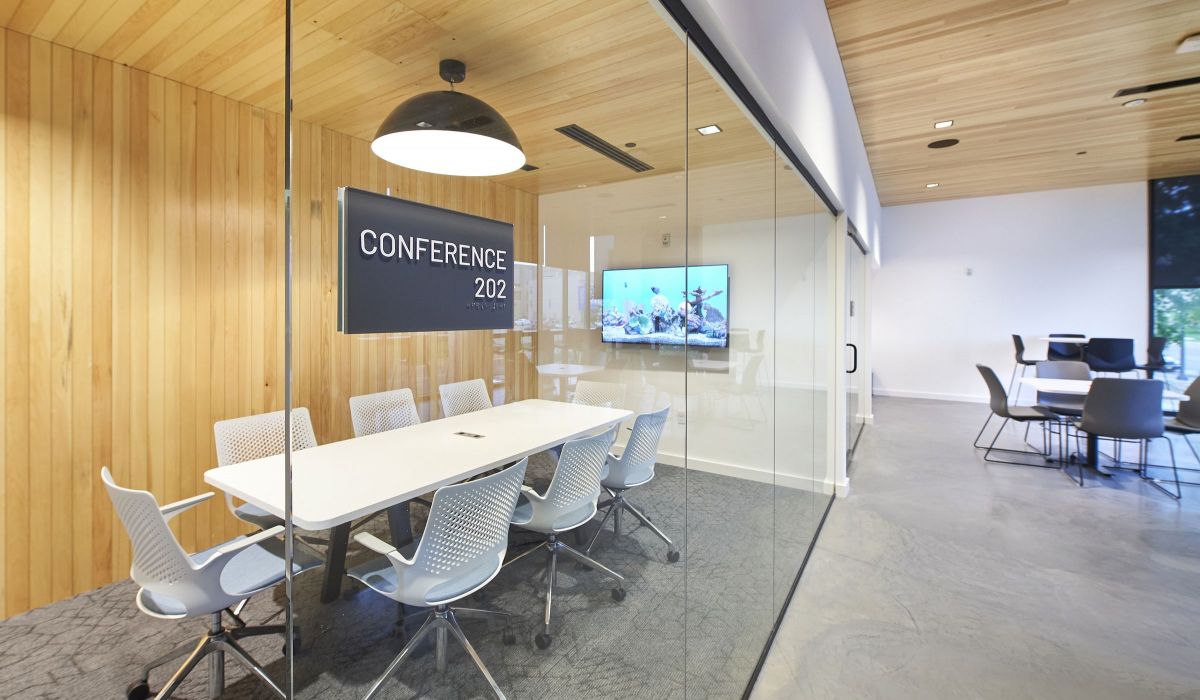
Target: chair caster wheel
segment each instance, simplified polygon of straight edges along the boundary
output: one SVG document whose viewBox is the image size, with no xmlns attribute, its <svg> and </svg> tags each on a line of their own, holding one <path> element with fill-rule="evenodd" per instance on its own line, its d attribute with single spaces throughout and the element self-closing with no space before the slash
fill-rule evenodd
<svg viewBox="0 0 1200 700">
<path fill-rule="evenodd" d="M 512 629 L 506 629 L 503 633 L 502 640 L 504 644 L 510 646 L 516 644 L 516 636 Z"/>
<path fill-rule="evenodd" d="M 677 550 L 670 550 L 667 556 L 667 560 L 672 563 L 678 562 L 680 558 L 680 552 Z"/>
<path fill-rule="evenodd" d="M 546 649 L 552 644 L 552 638 L 550 635 L 543 633 L 538 633 L 535 638 L 535 643 L 538 649 Z"/>
<path fill-rule="evenodd" d="M 148 681 L 143 680 L 132 683 L 128 686 L 126 692 L 126 696 L 127 700 L 147 700 L 153 696 L 148 685 Z"/>
<path fill-rule="evenodd" d="M 623 601 L 626 597 L 627 593 L 624 588 L 618 587 L 614 587 L 611 592 L 612 597 L 615 601 L 619 602 Z"/>
</svg>

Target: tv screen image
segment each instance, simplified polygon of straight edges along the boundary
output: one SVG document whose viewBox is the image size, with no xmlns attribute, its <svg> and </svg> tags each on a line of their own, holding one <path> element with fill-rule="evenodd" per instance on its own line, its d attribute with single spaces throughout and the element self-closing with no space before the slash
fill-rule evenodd
<svg viewBox="0 0 1200 700">
<path fill-rule="evenodd" d="M 728 264 L 683 267 L 667 267 L 617 270 L 604 270 L 602 277 L 602 341 L 616 343 L 658 344 L 727 347 L 728 325 L 729 283 Z"/>
</svg>

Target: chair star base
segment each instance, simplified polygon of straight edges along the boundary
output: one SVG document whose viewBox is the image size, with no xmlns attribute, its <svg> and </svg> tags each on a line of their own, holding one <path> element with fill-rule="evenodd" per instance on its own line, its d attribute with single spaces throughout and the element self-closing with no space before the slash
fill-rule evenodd
<svg viewBox="0 0 1200 700">
<path fill-rule="evenodd" d="M 585 568 L 597 570 L 614 581 L 616 585 L 611 592 L 613 599 L 619 602 L 625 600 L 626 592 L 623 586 L 625 577 L 585 554 L 560 541 L 556 534 L 550 534 L 545 542 L 521 554 L 505 563 L 506 567 L 535 552 L 545 550 L 547 554 L 547 564 L 539 579 L 544 581 L 548 579 L 545 598 L 543 629 L 535 638 L 535 643 L 539 649 L 547 649 L 553 641 L 550 632 L 550 622 L 554 589 L 556 585 L 558 556 L 560 552 L 574 559 Z"/>
<path fill-rule="evenodd" d="M 385 682 L 413 652 L 426 636 L 433 633 L 435 642 L 435 665 L 439 672 L 445 672 L 448 637 L 452 636 L 461 645 L 488 683 L 498 699 L 505 700 L 506 697 L 459 626 L 458 617 L 502 618 L 506 625 L 503 642 L 511 646 L 516 640 L 511 628 L 511 615 L 503 612 L 468 608 L 452 608 L 447 605 L 439 605 L 429 612 L 424 623 L 382 674 L 372 685 L 363 700 L 369 700 L 377 695 Z"/>
<path fill-rule="evenodd" d="M 171 677 L 165 686 L 154 697 L 158 700 L 170 698 L 188 676 L 205 657 L 210 657 L 209 674 L 209 698 L 219 698 L 224 690 L 224 655 L 228 653 L 281 698 L 286 698 L 285 692 L 266 674 L 264 669 L 235 640 L 246 637 L 286 633 L 286 625 L 277 625 L 250 627 L 243 624 L 234 612 L 230 611 L 238 626 L 226 628 L 222 625 L 221 612 L 212 613 L 209 632 L 195 642 L 189 642 L 179 646 L 143 667 L 138 681 L 129 686 L 126 697 L 130 700 L 139 700 L 150 697 L 148 679 L 151 671 L 189 653 L 185 662 Z"/>
<path fill-rule="evenodd" d="M 622 511 L 626 511 L 633 515 L 636 519 L 649 529 L 668 546 L 667 560 L 673 563 L 679 560 L 680 554 L 673 542 L 664 532 L 651 522 L 647 516 L 625 497 L 625 490 L 606 488 L 611 498 L 598 506 L 602 508 L 607 507 L 599 527 L 583 552 L 589 555 L 606 523 L 611 516 L 614 520 L 614 540 L 621 536 L 621 521 Z"/>
</svg>

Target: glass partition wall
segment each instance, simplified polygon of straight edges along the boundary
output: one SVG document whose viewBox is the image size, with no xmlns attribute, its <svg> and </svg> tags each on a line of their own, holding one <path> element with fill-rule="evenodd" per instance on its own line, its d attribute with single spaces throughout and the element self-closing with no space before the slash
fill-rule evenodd
<svg viewBox="0 0 1200 700">
<path fill-rule="evenodd" d="M 688 37 L 646 0 L 455 2 L 447 0 L 250 0 L 240 3 L 21 3 L 1 33 L 4 236 L 3 570 L 4 631 L 28 657 L 0 669 L 0 685 L 53 696 L 150 697 L 185 667 L 175 696 L 271 697 L 267 679 L 295 698 L 364 697 L 380 678 L 377 697 L 489 697 L 489 676 L 508 698 L 740 697 L 747 686 L 804 561 L 831 493 L 832 217 L 788 156 L 759 126 Z M 426 230 L 343 230 L 344 188 L 437 213 L 436 221 L 511 227 L 512 245 L 469 309 L 512 307 L 512 324 L 454 331 L 464 301 L 434 287 L 397 293 L 405 268 L 368 305 L 407 325 L 351 334 L 341 293 L 348 239 L 394 256 L 400 234 L 432 241 Z M 494 176 L 448 175 L 396 164 L 416 151 L 373 151 L 378 130 L 401 103 L 424 93 L 481 99 L 488 109 L 459 115 L 462 129 L 511 128 L 526 165 Z M 584 505 L 534 525 L 532 503 L 557 488 Z M 392 664 L 444 601 L 459 610 L 397 664 Z M 441 115 L 400 110 L 389 134 L 432 128 Z M 282 586 L 281 521 L 292 528 L 293 586 Z M 614 424 L 611 446 L 580 443 Z M 459 167 L 478 165 L 479 147 L 460 151 Z M 473 402 L 449 401 L 450 385 L 461 383 Z M 400 573 L 419 556 L 428 564 L 419 577 Z M 196 573 L 236 561 L 226 577 Z M 400 595 L 424 580 L 424 598 Z M 489 531 L 508 546 L 481 547 Z M 286 647 L 281 624 L 298 630 Z"/>
<path fill-rule="evenodd" d="M 366 0 L 327 7 L 300 3 L 293 19 L 292 126 L 292 411 L 307 410 L 318 445 L 353 439 L 415 447 L 390 456 L 396 470 L 425 475 L 452 469 L 459 440 L 478 439 L 484 452 L 499 438 L 486 429 L 438 428 L 468 424 L 443 405 L 450 384 L 482 379 L 483 399 L 470 425 L 487 426 L 532 400 L 627 412 L 616 429 L 595 515 L 549 533 L 517 524 L 507 533 L 506 565 L 479 585 L 446 594 L 450 609 L 400 602 L 405 562 L 427 547 L 467 557 L 444 539 L 457 523 L 435 512 L 452 498 L 451 481 L 431 477 L 423 495 L 379 513 L 327 519 L 328 529 L 305 530 L 298 514 L 295 549 L 322 559 L 323 566 L 296 576 L 292 602 L 301 644 L 293 656 L 296 698 L 361 697 L 378 682 L 378 697 L 488 697 L 490 678 L 509 697 L 738 697 L 745 691 L 801 567 L 832 491 L 828 448 L 832 216 L 788 158 L 760 128 L 697 49 L 649 3 L 585 1 L 543 4 L 406 3 L 384 14 Z M 343 186 L 513 225 L 512 329 L 339 333 L 339 193 Z M 445 89 L 478 97 L 513 127 L 527 168 L 486 177 L 440 175 L 390 164 L 374 153 L 371 143 L 388 113 L 412 96 Z M 574 466 L 573 446 L 529 453 L 514 522 Z M 352 403 L 383 401 L 383 392 L 411 393 L 412 415 L 399 409 L 373 423 L 354 418 Z M 433 632 L 393 665 L 432 614 L 456 618 L 470 654 L 450 627 Z M 460 483 L 487 484 L 528 453 L 513 447 L 513 454 Z M 430 294 L 386 299 L 424 313 L 452 301 Z M 312 498 L 303 455 L 293 459 L 295 499 Z M 440 453 L 388 435 L 363 440 L 381 430 L 446 441 Z M 448 87 L 438 72 L 444 58 L 463 62 L 466 80 Z M 462 516 L 456 525 L 479 533 L 482 517 Z M 345 464 L 346 490 L 364 472 Z M 531 423 L 509 429 L 532 435 L 545 426 Z"/>
</svg>

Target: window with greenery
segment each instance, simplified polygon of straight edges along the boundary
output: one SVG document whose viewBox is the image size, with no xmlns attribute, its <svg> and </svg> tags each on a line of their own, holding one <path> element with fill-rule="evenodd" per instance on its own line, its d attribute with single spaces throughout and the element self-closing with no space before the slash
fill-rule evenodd
<svg viewBox="0 0 1200 700">
<path fill-rule="evenodd" d="M 1195 376 L 1200 368 L 1200 175 L 1152 180 L 1150 184 L 1151 221 L 1150 226 L 1150 279 L 1152 310 L 1152 335 L 1167 338 L 1164 356 L 1172 370 L 1166 373 L 1167 378 L 1187 379 Z"/>
</svg>

